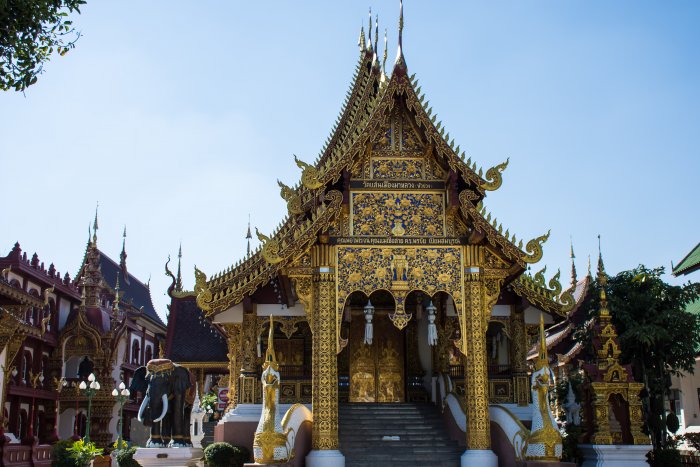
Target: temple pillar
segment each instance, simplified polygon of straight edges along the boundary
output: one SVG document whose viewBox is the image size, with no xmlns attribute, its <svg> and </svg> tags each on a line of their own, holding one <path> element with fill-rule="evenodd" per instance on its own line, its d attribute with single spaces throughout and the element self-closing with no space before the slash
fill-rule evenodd
<svg viewBox="0 0 700 467">
<path fill-rule="evenodd" d="M 511 307 L 511 313 L 510 317 L 512 333 L 511 360 L 513 375 L 514 399 L 519 406 L 527 406 L 529 403 L 529 395 L 530 391 L 527 370 L 527 340 L 525 327 L 524 314 L 523 310 L 516 310 L 515 307 Z"/>
<path fill-rule="evenodd" d="M 498 467 L 498 458 L 491 449 L 488 370 L 486 343 L 486 333 L 492 305 L 500 289 L 497 284 L 494 298 L 493 282 L 483 275 L 483 247 L 470 245 L 465 247 L 465 261 L 464 308 L 460 317 L 460 326 L 462 330 L 462 340 L 463 352 L 466 356 L 465 363 L 466 429 L 466 439 L 467 449 L 461 458 L 461 466 L 478 465 L 482 467 Z"/>
<path fill-rule="evenodd" d="M 313 289 L 312 330 L 313 334 L 312 347 L 313 358 L 312 367 L 313 388 L 312 399 L 313 422 L 312 427 L 312 450 L 306 458 L 306 465 L 310 467 L 326 466 L 341 467 L 345 466 L 345 458 L 338 449 L 338 390 L 337 367 L 337 327 L 335 290 L 334 247 L 326 244 L 320 244 L 313 247 L 312 253 L 314 273 L 313 278 Z"/>
<path fill-rule="evenodd" d="M 259 382 L 257 375 L 257 355 L 256 351 L 257 347 L 257 317 L 255 311 L 245 311 L 243 314 L 243 321 L 241 326 L 240 357 L 240 372 L 238 384 L 238 403 L 251 404 L 256 403 L 257 398 L 256 389 Z"/>
<path fill-rule="evenodd" d="M 242 323 L 224 323 L 223 327 L 226 333 L 228 350 L 227 356 L 229 360 L 229 380 L 228 384 L 229 392 L 228 394 L 229 400 L 227 411 L 235 408 L 238 402 L 238 383 L 240 372 L 240 357 L 242 350 L 241 346 L 242 338 Z"/>
</svg>

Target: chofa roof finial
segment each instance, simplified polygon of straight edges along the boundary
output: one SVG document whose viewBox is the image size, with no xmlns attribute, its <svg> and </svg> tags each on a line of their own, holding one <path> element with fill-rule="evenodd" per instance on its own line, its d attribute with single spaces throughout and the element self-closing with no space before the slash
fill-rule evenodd
<svg viewBox="0 0 700 467">
<path fill-rule="evenodd" d="M 404 1 L 400 0 L 400 12 L 399 16 L 398 39 L 398 46 L 397 55 L 395 63 L 397 65 L 403 62 L 404 60 L 402 52 L 402 36 L 404 24 L 403 13 L 403 2 Z"/>
</svg>

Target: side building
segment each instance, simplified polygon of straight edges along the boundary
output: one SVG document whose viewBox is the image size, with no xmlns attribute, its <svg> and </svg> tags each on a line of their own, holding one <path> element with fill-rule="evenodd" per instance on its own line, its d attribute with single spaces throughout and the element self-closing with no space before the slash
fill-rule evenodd
<svg viewBox="0 0 700 467">
<path fill-rule="evenodd" d="M 700 433 L 700 348 L 695 360 L 694 374 L 682 374 L 682 376 L 672 376 L 671 384 L 671 393 L 668 409 L 676 414 L 680 423 L 679 434 Z M 700 278 L 700 255 L 700 242 L 676 265 L 672 267 L 672 272 L 675 277 L 688 276 L 692 274 L 694 279 Z M 693 314 L 700 314 L 700 299 L 687 305 L 686 311 Z"/>
<path fill-rule="evenodd" d="M 49 443 L 59 439 L 84 436 L 87 428 L 87 397 L 77 386 L 93 372 L 101 386 L 93 399 L 90 429 L 91 439 L 103 447 L 117 438 L 119 407 L 110 392 L 122 381 L 128 385 L 133 372 L 151 358 L 158 356 L 165 333 L 165 325 L 155 310 L 151 299 L 149 287 L 127 271 L 125 243 L 118 263 L 98 249 L 96 231 L 88 243 L 79 272 L 73 280 L 67 273 L 61 277 L 52 263 L 47 270 L 35 253 L 30 260 L 17 244 L 0 262 L 0 334 L 2 374 L 2 429 L 12 443 L 37 437 L 40 443 Z M 124 407 L 123 436 L 129 440 L 131 420 L 137 416 L 138 403 L 127 403 Z"/>
</svg>

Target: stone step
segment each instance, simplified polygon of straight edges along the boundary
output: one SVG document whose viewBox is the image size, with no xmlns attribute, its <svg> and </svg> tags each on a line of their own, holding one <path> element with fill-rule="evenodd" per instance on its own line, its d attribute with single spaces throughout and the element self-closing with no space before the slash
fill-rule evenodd
<svg viewBox="0 0 700 467">
<path fill-rule="evenodd" d="M 339 406 L 339 434 L 340 448 L 346 458 L 346 467 L 367 466 L 400 466 L 404 467 L 423 466 L 458 466 L 464 449 L 456 442 L 450 439 L 441 416 L 436 407 L 424 403 L 412 404 L 347 404 Z M 400 436 L 398 441 L 383 440 L 383 436 Z"/>
</svg>

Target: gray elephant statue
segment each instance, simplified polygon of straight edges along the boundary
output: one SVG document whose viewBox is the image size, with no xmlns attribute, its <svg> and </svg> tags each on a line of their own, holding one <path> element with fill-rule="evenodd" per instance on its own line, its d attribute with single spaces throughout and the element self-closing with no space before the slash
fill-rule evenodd
<svg viewBox="0 0 700 467">
<path fill-rule="evenodd" d="M 192 387 L 190 371 L 168 359 L 153 359 L 148 362 L 145 367 L 140 367 L 135 371 L 130 386 L 131 397 L 135 397 L 138 391 L 144 396 L 138 412 L 138 420 L 150 428 L 150 436 L 145 447 L 191 447 L 189 424 L 189 412 L 186 408 L 186 392 Z"/>
</svg>

